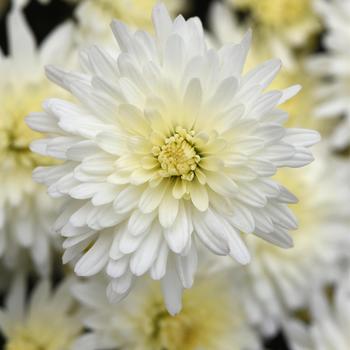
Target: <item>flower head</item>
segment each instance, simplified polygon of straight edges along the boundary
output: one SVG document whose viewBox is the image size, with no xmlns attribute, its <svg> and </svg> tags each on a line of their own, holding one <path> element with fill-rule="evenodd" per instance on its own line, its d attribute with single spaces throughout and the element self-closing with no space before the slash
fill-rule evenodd
<svg viewBox="0 0 350 350">
<path fill-rule="evenodd" d="M 136 287 L 130 298 L 117 305 L 111 306 L 105 296 L 103 281 L 99 280 L 75 285 L 73 290 L 76 297 L 82 303 L 82 307 L 86 315 L 84 324 L 91 333 L 81 338 L 80 343 L 86 345 L 83 349 L 89 350 L 88 343 L 91 348 L 115 348 L 120 347 L 127 350 L 141 349 L 146 350 L 176 350 L 180 349 L 189 350 L 204 349 L 208 350 L 245 349 L 257 350 L 261 348 L 256 335 L 253 330 L 249 329 L 242 307 L 234 296 L 232 285 L 225 274 L 214 276 L 206 274 L 198 276 L 198 284 L 184 293 L 183 309 L 181 313 L 175 316 L 169 315 L 163 304 L 161 292 L 159 286 L 145 282 Z M 92 317 L 98 319 L 98 323 L 92 322 Z"/>
<path fill-rule="evenodd" d="M 242 77 L 241 73 L 250 42 L 250 33 L 237 45 L 228 45 L 217 51 L 207 49 L 201 24 L 195 17 L 187 21 L 181 16 L 172 21 L 164 5 L 156 5 L 153 14 L 156 37 L 141 31 L 133 32 L 120 22 L 114 20 L 113 29 L 121 50 L 117 60 L 95 47 L 85 52 L 81 59 L 87 73 L 67 73 L 51 67 L 47 75 L 78 98 L 79 105 L 56 99 L 46 101 L 40 118 L 28 117 L 28 123 L 34 130 L 47 128 L 48 138 L 39 142 L 42 155 L 64 158 L 65 164 L 38 168 L 33 175 L 38 181 L 48 184 L 50 195 L 67 197 L 71 200 L 55 226 L 66 238 L 64 261 L 82 256 L 74 267 L 77 275 L 90 276 L 105 268 L 110 277 L 109 296 L 120 298 L 128 293 L 135 277 L 149 272 L 153 279 L 161 279 L 168 309 L 174 314 L 181 308 L 181 289 L 191 287 L 197 262 L 197 245 L 200 241 L 215 254 L 232 256 L 244 265 L 250 261 L 249 255 L 239 232 L 254 233 L 286 248 L 293 244 L 287 230 L 296 228 L 296 221 L 287 205 L 294 197 L 270 177 L 281 167 L 301 167 L 313 160 L 309 147 L 320 139 L 318 133 L 308 130 L 283 128 L 288 115 L 276 107 L 299 91 L 298 85 L 282 91 L 264 91 L 280 69 L 279 60 L 268 61 Z M 260 229 L 260 215 L 268 218 L 272 224 L 268 232 Z M 34 142 L 33 149 L 39 149 Z"/>
<path fill-rule="evenodd" d="M 40 134 L 30 129 L 25 123 L 24 118 L 30 112 L 40 108 L 42 100 L 53 94 L 61 94 L 57 88 L 47 82 L 43 75 L 43 65 L 49 62 L 60 63 L 67 59 L 70 46 L 71 25 L 65 24 L 58 29 L 38 48 L 23 16 L 19 10 L 15 8 L 9 15 L 7 25 L 9 36 L 9 55 L 3 57 L 0 61 L 1 80 L 0 87 L 0 178 L 1 185 L 0 198 L 0 256 L 5 258 L 7 264 L 12 265 L 18 260 L 20 248 L 29 248 L 33 260 L 40 271 L 44 273 L 48 271 L 50 248 L 49 229 L 56 214 L 56 204 L 47 196 L 43 187 L 32 181 L 32 172 L 35 167 L 54 163 L 51 159 L 30 152 L 29 146 L 32 141 L 39 138 Z"/>
<path fill-rule="evenodd" d="M 17 275 L 9 292 L 6 303 L 5 308 L 1 310 L 2 320 L 0 328 L 2 334 L 5 339 L 5 350 L 36 350 L 40 349 L 51 350 L 69 350 L 73 344 L 76 338 L 82 332 L 82 325 L 79 320 L 76 312 L 72 311 L 74 301 L 69 292 L 69 281 L 62 283 L 53 293 L 50 289 L 50 285 L 48 281 L 44 280 L 37 285 L 30 298 L 30 301 L 26 302 L 26 289 L 23 276 Z"/>
</svg>

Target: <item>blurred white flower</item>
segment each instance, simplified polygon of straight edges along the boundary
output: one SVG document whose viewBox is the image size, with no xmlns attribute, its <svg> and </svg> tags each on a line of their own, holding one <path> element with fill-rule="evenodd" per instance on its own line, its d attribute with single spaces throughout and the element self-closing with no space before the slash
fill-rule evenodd
<svg viewBox="0 0 350 350">
<path fill-rule="evenodd" d="M 41 154 L 64 160 L 64 164 L 38 168 L 34 174 L 36 180 L 49 186 L 49 193 L 54 197 L 67 197 L 71 199 L 55 226 L 66 237 L 64 262 L 82 256 L 74 268 L 79 276 L 92 276 L 107 266 L 106 270 L 112 280 L 108 290 L 110 297 L 119 299 L 128 294 L 135 277 L 149 272 L 153 280 L 161 279 L 168 309 L 173 314 L 180 310 L 182 289 L 191 287 L 197 263 L 196 245 L 200 241 L 215 254 L 232 256 L 244 265 L 251 259 L 238 231 L 253 233 L 284 248 L 293 246 L 288 230 L 297 228 L 296 220 L 287 204 L 295 201 L 294 196 L 270 178 L 281 167 L 302 167 L 313 160 L 309 147 L 320 140 L 317 132 L 301 129 L 285 129 L 283 124 L 289 116 L 276 107 L 298 92 L 299 86 L 294 86 L 283 91 L 264 92 L 281 67 L 277 59 L 266 62 L 242 77 L 241 73 L 250 43 L 250 33 L 237 45 L 230 44 L 217 51 L 207 49 L 200 21 L 195 18 L 185 21 L 181 15 L 173 22 L 163 4 L 154 8 L 155 38 L 142 31 L 133 32 L 116 20 L 112 26 L 122 52 L 116 61 L 96 46 L 81 55 L 85 73 L 67 73 L 51 66 L 48 70 L 49 78 L 67 89 L 80 101 L 80 106 L 55 98 L 44 103 L 45 112 L 30 116 L 27 121 L 33 129 L 48 133 L 48 138 L 32 143 L 32 149 Z M 270 224 L 268 231 L 260 216 L 266 217 Z"/>
<path fill-rule="evenodd" d="M 153 7 L 157 4 L 158 0 L 77 0 L 74 1 L 79 3 L 75 12 L 78 22 L 78 29 L 77 27 L 78 40 L 82 46 L 97 42 L 100 44 L 110 45 L 115 42 L 110 29 L 110 24 L 113 19 L 118 19 L 133 27 L 148 30 L 152 30 L 152 26 L 151 15 Z M 165 0 L 163 1 L 167 6 L 169 11 L 174 15 L 180 12 L 186 2 L 183 0 Z"/>
<path fill-rule="evenodd" d="M 278 329 L 286 314 L 291 310 L 296 310 L 306 305 L 312 291 L 309 287 L 312 282 L 323 284 L 333 282 L 339 272 L 340 262 L 349 255 L 350 243 L 349 231 L 350 213 L 348 206 L 350 195 L 348 180 L 348 166 L 328 156 L 319 150 L 315 162 L 311 165 L 297 173 L 290 169 L 281 170 L 274 179 L 283 183 L 298 196 L 299 202 L 293 206 L 294 211 L 299 220 L 299 229 L 293 234 L 294 248 L 289 250 L 282 250 L 252 236 L 248 236 L 246 242 L 252 254 L 252 262 L 246 268 L 233 271 L 236 277 L 235 284 L 240 286 L 248 316 L 253 324 L 259 327 L 263 333 L 271 335 Z M 262 215 L 259 219 L 262 230 L 270 231 L 271 221 L 268 217 Z"/>
<path fill-rule="evenodd" d="M 317 14 L 313 8 L 313 0 L 226 0 L 227 3 L 232 5 L 235 10 L 243 10 L 249 12 L 247 24 L 253 28 L 255 35 L 261 46 L 265 46 L 269 51 L 273 52 L 273 57 L 280 57 L 285 65 L 288 63 L 288 57 L 294 48 L 308 47 L 313 34 L 317 33 L 321 28 L 319 19 Z"/>
<path fill-rule="evenodd" d="M 66 62 L 72 29 L 70 24 L 66 24 L 59 28 L 46 39 L 38 50 L 36 46 L 34 38 L 20 10 L 14 10 L 9 14 L 7 26 L 9 42 L 9 56 L 0 55 L 0 162 L 0 256 L 5 258 L 7 264 L 11 266 L 16 263 L 21 254 L 20 248 L 28 248 L 37 267 L 43 274 L 49 270 L 50 241 L 49 230 L 55 215 L 57 205 L 46 194 L 45 188 L 33 182 L 31 173 L 36 166 L 51 163 L 52 161 L 31 153 L 29 145 L 32 140 L 38 138 L 39 134 L 29 129 L 24 120 L 27 114 L 40 108 L 42 100 L 53 94 L 59 94 L 59 89 L 48 83 L 44 76 L 43 65 L 49 62 L 55 63 Z"/>
<path fill-rule="evenodd" d="M 5 340 L 5 350 L 35 350 L 39 349 L 52 350 L 67 350 L 71 349 L 75 340 L 80 334 L 82 330 L 82 325 L 77 315 L 77 311 L 73 311 L 74 301 L 69 291 L 70 282 L 68 280 L 60 285 L 55 291 L 51 291 L 50 284 L 48 281 L 44 280 L 38 283 L 31 295 L 30 299 L 26 301 L 26 291 L 25 280 L 22 275 L 17 275 L 14 280 L 6 298 L 4 308 L 0 309 L 0 330 Z"/>
<path fill-rule="evenodd" d="M 75 285 L 73 291 L 77 299 L 81 301 L 85 316 L 84 321 L 86 328 L 91 331 L 79 339 L 80 349 L 89 350 L 121 348 L 127 350 L 164 350 L 195 350 L 199 349 L 212 350 L 256 350 L 261 349 L 257 336 L 248 325 L 242 307 L 234 296 L 231 282 L 226 274 L 221 274 L 214 276 L 204 274 L 199 276 L 196 285 L 184 293 L 183 310 L 177 316 L 170 316 L 164 307 L 159 285 L 147 283 L 144 279 L 135 289 L 128 299 L 116 305 L 111 306 L 105 295 L 105 284 L 99 279 L 89 282 Z"/>
<path fill-rule="evenodd" d="M 300 321 L 292 321 L 286 322 L 286 330 L 291 350 L 348 350 L 350 346 L 350 276 L 347 274 L 340 279 L 338 287 L 337 285 L 334 296 L 331 298 L 324 293 L 319 289 L 314 290 L 311 302 L 311 324 L 308 325 Z"/>
<path fill-rule="evenodd" d="M 350 2 L 339 0 L 326 1 L 322 0 L 317 0 L 316 7 L 323 19 L 327 30 L 324 42 L 327 51 L 310 59 L 309 68 L 310 72 L 324 78 L 324 84 L 317 89 L 317 94 L 319 98 L 319 104 L 316 112 L 319 117 L 336 117 L 345 116 L 344 120 L 339 124 L 332 138 L 334 147 L 341 148 L 349 145 L 350 136 L 350 51 L 348 47 L 348 43 L 350 39 L 349 23 L 350 17 Z"/>
</svg>

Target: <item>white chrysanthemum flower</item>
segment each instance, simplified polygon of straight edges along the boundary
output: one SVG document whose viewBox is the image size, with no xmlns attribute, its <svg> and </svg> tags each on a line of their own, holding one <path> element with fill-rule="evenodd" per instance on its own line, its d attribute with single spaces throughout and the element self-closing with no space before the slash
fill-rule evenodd
<svg viewBox="0 0 350 350">
<path fill-rule="evenodd" d="M 143 280 L 135 289 L 134 293 L 130 297 L 119 304 L 111 306 L 105 295 L 105 283 L 99 279 L 89 282 L 75 285 L 73 290 L 76 297 L 81 302 L 85 316 L 84 323 L 89 332 L 78 340 L 79 348 L 86 350 L 109 349 L 121 348 L 127 350 L 134 350 L 138 349 L 147 350 L 195 350 L 199 349 L 212 350 L 257 350 L 262 348 L 253 330 L 249 328 L 244 312 L 238 298 L 234 297 L 232 285 L 226 273 L 213 276 L 206 274 L 198 277 L 196 285 L 184 293 L 183 308 L 182 312 L 175 316 L 169 315 L 163 304 L 160 286 Z"/>
<path fill-rule="evenodd" d="M 20 11 L 14 10 L 9 14 L 7 26 L 8 31 L 10 52 L 8 56 L 1 55 L 0 64 L 1 79 L 0 86 L 0 178 L 1 185 L 0 196 L 0 256 L 4 257 L 9 266 L 17 262 L 20 248 L 28 248 L 36 265 L 41 272 L 46 273 L 49 267 L 50 243 L 49 231 L 56 214 L 57 204 L 48 197 L 44 188 L 33 182 L 31 173 L 37 165 L 52 164 L 52 160 L 31 153 L 29 145 L 33 140 L 38 138 L 39 134 L 31 130 L 25 123 L 24 118 L 30 112 L 41 107 L 42 100 L 53 94 L 59 93 L 57 88 L 46 81 L 44 74 L 44 65 L 50 62 L 56 63 L 65 62 L 70 44 L 71 25 L 67 24 L 58 29 L 46 39 L 38 50 L 35 44 L 35 40 L 23 16 Z"/>
<path fill-rule="evenodd" d="M 96 42 L 96 41 L 110 45 L 115 42 L 109 27 L 111 19 L 118 19 L 133 27 L 148 30 L 152 29 L 151 13 L 153 8 L 160 0 L 78 0 L 78 5 L 75 13 L 78 20 L 78 39 L 82 45 Z M 181 0 L 163 0 L 170 12 L 175 15 L 183 8 L 185 1 Z"/>
<path fill-rule="evenodd" d="M 350 53 L 348 49 L 348 43 L 350 39 L 350 34 L 348 29 L 348 25 L 350 18 L 350 4 L 348 1 L 336 0 L 328 1 L 318 0 L 316 3 L 318 10 L 323 17 L 327 30 L 324 42 L 327 52 L 318 55 L 310 60 L 309 67 L 310 72 L 324 78 L 325 83 L 318 89 L 319 103 L 316 113 L 321 117 L 336 117 L 345 116 L 344 120 L 338 126 L 332 139 L 333 143 L 335 147 L 344 147 L 350 144 L 350 95 L 349 91 L 350 87 Z"/>
<path fill-rule="evenodd" d="M 5 339 L 5 350 L 36 350 L 40 349 L 51 350 L 68 350 L 72 348 L 75 341 L 80 335 L 82 331 L 82 325 L 77 313 L 74 309 L 75 304 L 69 290 L 70 282 L 67 281 L 61 284 L 55 291 L 51 291 L 50 284 L 47 280 L 44 280 L 37 285 L 31 295 L 30 300 L 26 301 L 26 290 L 25 281 L 22 276 L 17 276 L 7 296 L 4 308 L 0 309 L 0 330 L 2 335 Z"/>
<path fill-rule="evenodd" d="M 201 24 L 195 17 L 186 21 L 180 15 L 173 23 L 164 5 L 157 5 L 153 14 L 156 37 L 141 31 L 134 33 L 121 23 L 115 20 L 112 26 L 122 51 L 116 61 L 95 46 L 81 56 L 85 73 L 66 73 L 52 67 L 48 69 L 48 77 L 67 89 L 80 100 L 80 106 L 55 98 L 44 103 L 45 112 L 28 117 L 28 124 L 34 129 L 49 134 L 46 139 L 33 143 L 32 149 L 41 154 L 65 160 L 63 165 L 38 168 L 34 174 L 35 179 L 49 186 L 49 193 L 55 197 L 67 197 L 71 200 L 54 227 L 66 237 L 64 262 L 82 256 L 74 268 L 79 276 L 92 276 L 104 268 L 112 280 L 108 294 L 120 298 L 128 293 L 135 277 L 149 272 L 153 280 L 161 279 L 168 309 L 174 314 L 180 310 L 182 289 L 191 287 L 197 262 L 196 244 L 200 241 L 215 254 L 232 256 L 244 265 L 251 259 L 238 231 L 251 233 L 284 247 L 293 245 L 288 230 L 297 228 L 296 220 L 287 206 L 295 197 L 271 178 L 280 167 L 302 167 L 313 160 L 309 147 L 320 139 L 317 132 L 301 129 L 285 129 L 283 125 L 288 114 L 276 108 L 300 89 L 297 85 L 283 91 L 264 91 L 280 69 L 279 60 L 268 61 L 242 77 L 241 73 L 250 42 L 250 33 L 237 45 L 230 44 L 217 51 L 207 49 Z M 267 231 L 260 217 L 265 217 L 271 224 Z"/>
<path fill-rule="evenodd" d="M 243 269 L 234 270 L 234 274 L 237 278 L 234 283 L 241 287 L 247 314 L 252 323 L 260 328 L 264 334 L 272 335 L 280 326 L 282 321 L 289 310 L 296 310 L 305 306 L 312 292 L 309 287 L 312 281 L 319 284 L 326 284 L 332 282 L 339 271 L 340 262 L 347 257 L 350 246 L 349 228 L 350 220 L 348 205 L 350 194 L 348 182 L 348 166 L 326 156 L 320 152 L 317 156 L 317 160 L 310 166 L 296 173 L 291 169 L 280 170 L 275 179 L 283 183 L 298 196 L 299 201 L 293 208 L 299 220 L 299 229 L 293 234 L 294 248 L 289 250 L 282 250 L 252 236 L 247 236 L 247 244 L 252 254 L 252 263 Z M 262 227 L 269 232 L 271 223 L 268 217 L 260 216 Z"/>
<path fill-rule="evenodd" d="M 286 333 L 289 339 L 289 344 L 292 350 L 348 350 L 350 347 L 350 277 L 347 273 L 342 279 L 336 288 L 335 295 L 331 299 L 319 290 L 316 290 L 311 301 L 311 324 L 307 325 L 300 321 L 288 321 L 286 327 Z"/>
</svg>

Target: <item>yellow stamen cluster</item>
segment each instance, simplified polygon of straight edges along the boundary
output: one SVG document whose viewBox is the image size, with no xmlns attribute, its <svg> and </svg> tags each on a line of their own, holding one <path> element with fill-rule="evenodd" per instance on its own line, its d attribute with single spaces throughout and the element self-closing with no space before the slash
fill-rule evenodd
<svg viewBox="0 0 350 350">
<path fill-rule="evenodd" d="M 192 181 L 194 177 L 194 172 L 201 159 L 194 146 L 193 140 L 194 132 L 193 130 L 189 131 L 178 126 L 175 130 L 175 133 L 171 136 L 165 139 L 163 146 L 154 146 L 152 150 L 153 154 L 159 161 L 161 169 L 160 173 L 162 177 L 181 176 L 182 180 Z"/>
</svg>

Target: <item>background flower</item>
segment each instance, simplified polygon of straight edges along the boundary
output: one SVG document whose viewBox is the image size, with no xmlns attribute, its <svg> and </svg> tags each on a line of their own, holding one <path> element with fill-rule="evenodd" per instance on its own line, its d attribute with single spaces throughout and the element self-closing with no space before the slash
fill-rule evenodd
<svg viewBox="0 0 350 350">
<path fill-rule="evenodd" d="M 295 320 L 286 323 L 287 333 L 289 337 L 292 350 L 314 350 L 318 349 L 329 350 L 335 349 L 340 350 L 345 350 L 349 348 L 350 342 L 349 328 L 350 324 L 349 312 L 350 302 L 349 277 L 348 273 L 343 273 L 336 289 L 333 298 L 321 291 L 319 286 L 315 287 L 311 302 L 312 306 L 311 311 L 311 324 L 307 325 Z"/>
<path fill-rule="evenodd" d="M 308 66 L 310 72 L 324 79 L 323 84 L 317 88 L 316 92 L 319 99 L 319 104 L 317 109 L 317 113 L 320 118 L 339 118 L 344 115 L 343 120 L 339 124 L 332 139 L 333 145 L 337 148 L 344 148 L 349 145 L 349 137 L 350 133 L 349 122 L 350 109 L 349 100 L 349 88 L 350 84 L 349 69 L 349 63 L 350 57 L 349 52 L 345 43 L 348 42 L 350 36 L 348 28 L 348 23 L 350 16 L 350 2 L 334 0 L 330 2 L 320 0 L 316 2 L 316 8 L 324 20 L 327 32 L 323 42 L 328 51 L 311 58 Z"/>
<path fill-rule="evenodd" d="M 105 280 L 101 278 L 94 281 L 74 285 L 74 293 L 77 299 L 82 302 L 85 314 L 84 323 L 91 332 L 79 340 L 85 349 L 113 349 L 120 347 L 127 350 L 132 349 L 159 350 L 163 349 L 176 350 L 180 349 L 187 350 L 203 349 L 212 350 L 245 349 L 250 350 L 261 349 L 258 339 L 252 330 L 248 328 L 243 310 L 234 294 L 234 289 L 225 273 L 214 276 L 204 272 L 199 274 L 196 285 L 184 293 L 183 310 L 178 316 L 170 316 L 164 306 L 160 286 L 143 280 L 130 297 L 121 303 L 111 307 L 105 296 Z M 127 332 L 120 328 L 121 323 L 129 331 Z"/>
<path fill-rule="evenodd" d="M 8 16 L 9 55 L 0 59 L 1 80 L 0 85 L 0 177 L 1 184 L 0 197 L 0 253 L 8 267 L 19 263 L 25 253 L 22 248 L 28 249 L 31 257 L 40 273 L 47 273 L 50 269 L 50 251 L 54 240 L 50 234 L 52 224 L 57 212 L 58 203 L 54 203 L 46 194 L 44 188 L 33 182 L 32 177 L 32 171 L 37 165 L 52 164 L 52 160 L 33 154 L 29 148 L 29 144 L 41 135 L 29 129 L 24 120 L 25 116 L 34 109 L 40 108 L 42 100 L 53 94 L 58 94 L 63 96 L 63 92 L 47 82 L 43 76 L 43 67 L 48 62 L 60 64 L 69 60 L 71 45 L 72 26 L 67 22 L 51 34 L 38 49 L 33 36 L 20 10 L 14 9 Z"/>
<path fill-rule="evenodd" d="M 24 277 L 21 274 L 15 277 L 5 303 L 5 308 L 0 310 L 1 321 L 0 324 L 1 333 L 5 338 L 5 350 L 34 350 L 40 348 L 48 350 L 67 350 L 71 349 L 75 340 L 82 330 L 82 326 L 77 314 L 73 309 L 73 299 L 69 291 L 69 281 L 64 282 L 52 293 L 49 281 L 45 280 L 37 284 L 28 301 L 26 299 L 26 286 Z"/>
</svg>

